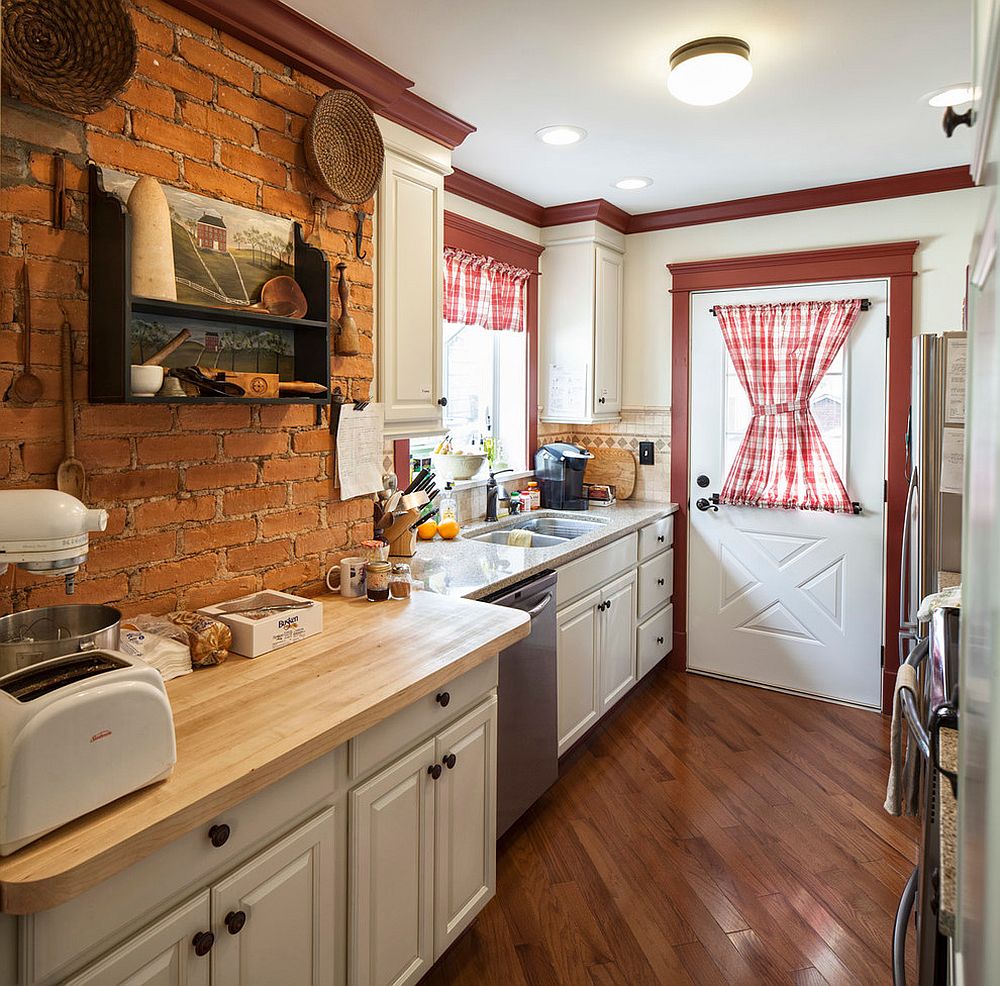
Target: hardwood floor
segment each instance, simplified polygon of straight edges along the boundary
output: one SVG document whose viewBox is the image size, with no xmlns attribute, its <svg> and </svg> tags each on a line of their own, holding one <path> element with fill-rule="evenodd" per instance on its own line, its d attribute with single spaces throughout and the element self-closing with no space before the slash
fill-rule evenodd
<svg viewBox="0 0 1000 986">
<path fill-rule="evenodd" d="M 879 715 L 663 669 L 652 674 L 564 764 L 560 782 L 500 841 L 497 896 L 422 983 L 432 986 L 584 986 L 660 984 L 790 984 L 796 986 L 889 984 L 892 923 L 899 895 L 915 859 L 916 823 L 887 817 L 882 808 L 888 765 L 888 721 Z"/>
</svg>

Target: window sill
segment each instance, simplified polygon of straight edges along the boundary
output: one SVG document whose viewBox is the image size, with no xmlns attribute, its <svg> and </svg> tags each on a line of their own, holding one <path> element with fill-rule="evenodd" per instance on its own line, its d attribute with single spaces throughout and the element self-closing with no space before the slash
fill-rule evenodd
<svg viewBox="0 0 1000 986">
<path fill-rule="evenodd" d="M 488 474 L 481 477 L 478 476 L 470 480 L 455 481 L 453 487 L 456 492 L 473 489 L 486 486 L 489 481 Z M 497 481 L 504 484 L 515 481 L 532 477 L 534 474 L 533 470 L 523 470 L 510 473 L 504 473 L 497 476 Z"/>
</svg>

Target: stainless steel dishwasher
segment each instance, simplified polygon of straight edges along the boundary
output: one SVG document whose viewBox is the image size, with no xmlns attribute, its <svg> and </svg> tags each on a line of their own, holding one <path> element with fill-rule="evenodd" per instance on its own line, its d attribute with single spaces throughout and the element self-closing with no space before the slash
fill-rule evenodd
<svg viewBox="0 0 1000 986">
<path fill-rule="evenodd" d="M 530 635 L 500 653 L 498 695 L 498 839 L 558 779 L 556 630 L 556 572 L 549 570 L 485 598 L 485 602 L 519 609 L 531 615 Z"/>
</svg>

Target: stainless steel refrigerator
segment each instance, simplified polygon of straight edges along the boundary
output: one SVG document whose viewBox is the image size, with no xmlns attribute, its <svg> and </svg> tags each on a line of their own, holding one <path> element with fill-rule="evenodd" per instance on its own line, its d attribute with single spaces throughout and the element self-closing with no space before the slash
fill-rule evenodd
<svg viewBox="0 0 1000 986">
<path fill-rule="evenodd" d="M 903 542 L 900 609 L 901 627 L 899 647 L 901 663 L 926 632 L 926 626 L 919 626 L 916 615 L 922 598 L 939 589 L 939 573 L 961 573 L 962 505 L 961 476 L 955 477 L 955 458 L 964 439 L 965 333 L 946 333 L 941 335 L 924 334 L 914 338 L 910 420 L 907 437 L 907 465 L 910 473 Z"/>
</svg>

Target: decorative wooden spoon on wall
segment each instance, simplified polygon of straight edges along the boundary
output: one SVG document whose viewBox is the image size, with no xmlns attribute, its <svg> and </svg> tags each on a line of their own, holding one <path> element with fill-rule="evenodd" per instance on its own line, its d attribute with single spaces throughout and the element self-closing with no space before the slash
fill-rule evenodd
<svg viewBox="0 0 1000 986">
<path fill-rule="evenodd" d="M 229 305 L 221 306 L 229 309 L 247 311 L 262 311 L 272 315 L 296 318 L 304 317 L 308 309 L 308 304 L 303 292 L 293 277 L 281 275 L 266 281 L 261 290 L 261 302 L 249 305 Z"/>
<path fill-rule="evenodd" d="M 30 404 L 34 403 L 42 396 L 43 386 L 40 378 L 31 371 L 31 344 L 32 326 L 29 276 L 27 263 L 24 264 L 22 279 L 23 303 L 23 322 L 22 326 L 23 344 L 24 369 L 14 382 L 13 389 L 15 397 L 23 403 Z"/>
<path fill-rule="evenodd" d="M 57 488 L 82 500 L 85 494 L 86 476 L 83 464 L 75 455 L 75 434 L 72 377 L 73 371 L 71 329 L 69 321 L 64 319 L 62 326 L 62 388 L 65 455 L 57 470 Z"/>
<path fill-rule="evenodd" d="M 339 273 L 338 291 L 341 304 L 341 318 L 334 323 L 336 332 L 335 339 L 335 353 L 339 356 L 347 356 L 356 355 L 360 352 L 359 332 L 356 322 L 349 312 L 350 286 L 346 279 L 345 274 L 347 266 L 346 262 L 341 262 L 336 265 Z"/>
</svg>

